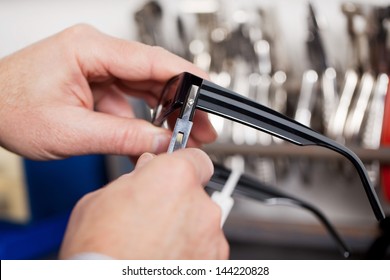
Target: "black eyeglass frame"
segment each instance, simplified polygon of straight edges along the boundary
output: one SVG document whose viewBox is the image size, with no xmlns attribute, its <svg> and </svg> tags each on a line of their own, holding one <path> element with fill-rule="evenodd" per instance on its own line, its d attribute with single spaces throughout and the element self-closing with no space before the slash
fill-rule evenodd
<svg viewBox="0 0 390 280">
<path fill-rule="evenodd" d="M 242 174 L 233 193 L 236 194 L 259 201 L 266 204 L 272 204 L 269 202 L 274 201 L 273 205 L 279 205 L 300 207 L 312 213 L 324 227 L 335 242 L 340 252 L 344 258 L 349 258 L 351 254 L 350 249 L 339 234 L 336 229 L 323 213 L 317 208 L 309 203 L 295 197 L 283 193 L 282 191 L 278 190 L 273 186 L 268 186 L 265 184 L 246 174 Z M 206 187 L 206 189 L 214 190 L 221 190 L 231 174 L 231 170 L 222 165 L 214 162 L 214 173 Z"/>
<path fill-rule="evenodd" d="M 207 80 L 187 72 L 183 72 L 169 80 L 165 86 L 158 105 L 154 111 L 152 121 L 156 125 L 161 126 L 171 113 L 180 109 L 179 118 L 186 115 L 191 121 L 196 109 L 211 113 L 256 129 L 267 133 L 297 145 L 303 146 L 314 145 L 321 146 L 334 151 L 342 155 L 350 161 L 354 166 L 358 173 L 371 206 L 377 220 L 379 221 L 384 219 L 385 215 L 363 164 L 356 154 L 344 146 L 313 130 L 271 109 L 242 96 L 232 91 L 217 85 Z M 194 99 L 192 100 L 193 106 L 189 114 L 187 101 L 191 92 L 193 85 L 198 89 Z"/>
</svg>

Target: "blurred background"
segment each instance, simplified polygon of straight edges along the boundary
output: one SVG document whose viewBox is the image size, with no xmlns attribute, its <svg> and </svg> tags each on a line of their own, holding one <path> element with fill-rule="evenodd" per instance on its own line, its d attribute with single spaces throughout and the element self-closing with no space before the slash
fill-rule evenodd
<svg viewBox="0 0 390 280">
<path fill-rule="evenodd" d="M 193 62 L 208 72 L 212 81 L 255 100 L 298 121 L 351 148 L 364 162 L 386 213 L 390 211 L 390 133 L 390 102 L 386 102 L 389 87 L 390 45 L 390 1 L 358 1 L 250 0 L 232 1 L 222 0 L 110 1 L 106 0 L 62 1 L 36 0 L 1 0 L 0 5 L 0 58 L 72 25 L 81 22 L 88 23 L 106 33 L 129 40 L 136 40 L 152 45 L 159 45 Z M 246 173 L 259 184 L 258 197 L 237 193 L 234 207 L 225 225 L 224 229 L 231 246 L 231 259 L 343 259 L 336 243 L 318 216 L 324 217 L 352 250 L 352 259 L 389 258 L 389 231 L 387 223 L 377 224 L 357 174 L 352 165 L 336 154 L 318 147 L 297 147 L 270 136 L 214 116 L 210 117 L 219 134 L 217 142 L 204 148 L 214 160 L 231 168 L 239 161 Z M 24 159 L 0 149 L 0 258 L 5 259 L 29 259 L 56 258 L 69 213 L 75 202 L 84 194 L 102 186 L 107 182 L 132 169 L 132 164 L 126 157 L 93 155 L 51 162 L 37 162 Z M 150 111 L 141 100 L 129 99 L 137 109 L 139 117 L 150 118 Z M 300 203 L 287 203 L 273 198 L 293 196 Z"/>
</svg>

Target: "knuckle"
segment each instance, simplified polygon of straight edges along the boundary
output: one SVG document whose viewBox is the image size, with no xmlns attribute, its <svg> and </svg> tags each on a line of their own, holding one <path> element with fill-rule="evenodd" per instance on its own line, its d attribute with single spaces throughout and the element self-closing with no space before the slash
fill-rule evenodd
<svg viewBox="0 0 390 280">
<path fill-rule="evenodd" d="M 184 185 L 188 186 L 196 184 L 199 184 L 199 179 L 197 175 L 197 171 L 195 166 L 188 160 L 183 158 L 177 157 L 173 157 L 171 163 L 172 168 L 171 169 L 174 173 L 172 177 L 177 178 L 179 178 Z"/>
<path fill-rule="evenodd" d="M 199 182 L 204 183 L 209 180 L 213 172 L 213 165 L 208 155 L 203 151 L 199 149 L 193 148 L 189 148 L 181 151 L 179 151 L 182 155 L 183 156 L 189 160 L 195 168 L 196 174 L 199 178 Z"/>
<path fill-rule="evenodd" d="M 92 26 L 88 24 L 84 23 L 80 23 L 75 25 L 74 25 L 65 30 L 69 33 L 71 34 L 78 35 L 84 35 L 85 33 L 96 32 L 96 29 Z"/>
<path fill-rule="evenodd" d="M 138 147 L 139 141 L 139 134 L 135 132 L 137 131 L 134 129 L 130 129 L 116 130 L 114 129 L 111 134 L 112 136 L 111 142 L 114 149 L 116 151 L 120 154 L 124 154 L 130 150 L 132 154 L 137 154 L 141 152 L 134 148 Z M 129 148 L 129 143 L 132 143 L 130 147 Z"/>
<path fill-rule="evenodd" d="M 96 196 L 96 193 L 94 192 L 90 192 L 83 196 L 76 204 L 74 208 L 74 211 L 78 211 L 83 212 L 85 208 L 88 208 L 91 203 L 91 201 L 93 201 Z"/>
<path fill-rule="evenodd" d="M 168 51 L 164 48 L 160 46 L 149 46 L 152 48 L 150 49 L 153 56 L 156 56 L 154 55 L 158 56 L 158 55 L 167 53 Z"/>
<path fill-rule="evenodd" d="M 97 33 L 97 29 L 92 26 L 88 24 L 83 23 L 79 23 L 79 24 L 74 25 L 64 30 L 61 34 L 61 35 L 64 39 L 65 40 L 78 41 L 85 38 L 90 35 L 93 34 Z"/>
<path fill-rule="evenodd" d="M 121 154 L 140 155 L 145 152 L 152 151 L 153 147 L 153 136 L 148 135 L 145 128 L 149 124 L 142 120 L 137 120 L 123 123 L 123 129 L 119 130 L 115 127 L 110 128 L 110 140 L 111 145 L 110 149 L 114 149 L 117 154 Z"/>
<path fill-rule="evenodd" d="M 150 77 L 158 76 L 156 75 L 158 74 L 157 71 L 155 61 L 160 61 L 161 57 L 164 57 L 170 52 L 168 51 L 162 47 L 158 46 L 148 46 L 150 47 L 149 51 L 150 67 L 149 72 Z"/>
</svg>

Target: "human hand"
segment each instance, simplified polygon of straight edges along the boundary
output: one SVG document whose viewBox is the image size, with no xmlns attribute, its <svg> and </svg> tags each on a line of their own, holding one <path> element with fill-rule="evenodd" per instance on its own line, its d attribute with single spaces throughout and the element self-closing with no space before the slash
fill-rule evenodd
<svg viewBox="0 0 390 280">
<path fill-rule="evenodd" d="M 203 185 L 207 183 L 213 171 L 213 166 L 207 155 L 200 150 L 190 148 L 177 151 L 171 154 L 164 154 L 157 156 L 149 154 L 143 154 L 140 158 L 134 171 L 121 177 L 107 186 L 92 193 L 88 194 L 79 201 L 74 209 L 70 219 L 61 250 L 60 257 L 66 259 L 81 253 L 96 253 L 106 255 L 118 259 L 224 259 L 228 257 L 228 245 L 220 226 L 221 212 L 219 207 L 213 202 L 203 189 Z"/>
<path fill-rule="evenodd" d="M 152 107 L 156 105 L 159 96 L 166 81 L 181 72 L 186 71 L 205 77 L 205 73 L 190 63 L 158 47 L 152 47 L 107 36 L 87 25 L 77 25 L 0 60 L 0 145 L 12 151 L 33 159 L 55 159 L 75 155 L 98 153 L 134 155 L 138 155 L 146 151 L 157 153 L 165 151 L 169 142 L 170 134 L 167 130 L 155 127 L 146 121 L 134 118 L 133 112 L 124 96 L 129 95 L 142 98 Z M 192 138 L 189 144 L 195 146 L 215 140 L 216 134 L 208 120 L 206 113 L 199 112 L 195 116 Z"/>
</svg>

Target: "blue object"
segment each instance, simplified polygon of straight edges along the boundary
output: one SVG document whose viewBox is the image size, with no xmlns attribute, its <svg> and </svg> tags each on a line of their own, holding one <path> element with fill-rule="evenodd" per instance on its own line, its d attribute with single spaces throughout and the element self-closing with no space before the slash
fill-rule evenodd
<svg viewBox="0 0 390 280">
<path fill-rule="evenodd" d="M 99 188 L 108 182 L 104 156 L 98 155 L 91 156 L 81 156 L 55 161 L 39 161 L 25 160 L 24 162 L 26 181 L 28 188 L 28 192 L 31 216 L 32 221 L 41 219 L 68 212 L 83 195 Z"/>
<path fill-rule="evenodd" d="M 103 186 L 108 182 L 104 155 L 92 155 L 90 156 L 81 156 L 55 161 L 35 161 L 24 159 L 24 165 L 29 205 L 31 216 L 29 223 L 25 225 L 12 224 L 8 222 L 0 222 L 0 259 L 31 259 L 44 258 L 49 254 L 57 251 L 61 243 L 70 211 L 82 196 Z"/>
<path fill-rule="evenodd" d="M 66 227 L 69 215 L 65 214 L 24 225 L 20 225 L 4 222 L 0 222 L 0 259 L 35 259 L 44 258 L 49 255 L 54 253 L 55 256 L 61 244 Z"/>
</svg>

